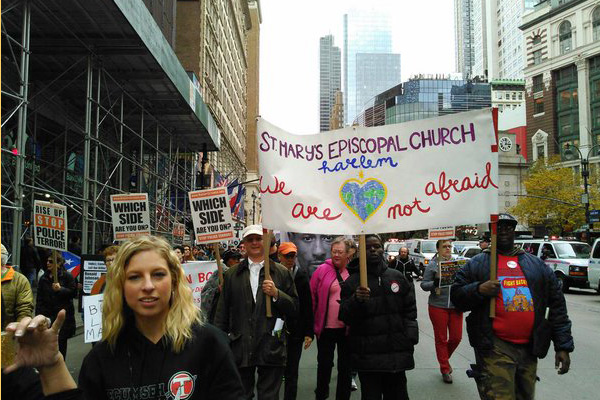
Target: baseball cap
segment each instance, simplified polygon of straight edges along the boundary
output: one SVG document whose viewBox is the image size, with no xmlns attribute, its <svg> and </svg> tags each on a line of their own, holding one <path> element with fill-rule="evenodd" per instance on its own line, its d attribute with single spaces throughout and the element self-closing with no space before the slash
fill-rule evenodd
<svg viewBox="0 0 600 400">
<path fill-rule="evenodd" d="M 250 235 L 258 235 L 262 236 L 263 234 L 262 226 L 260 225 L 248 225 L 242 232 L 242 238 L 245 238 Z"/>
<path fill-rule="evenodd" d="M 498 223 L 503 223 L 510 224 L 514 226 L 518 225 L 517 224 L 517 222 L 516 218 L 511 215 L 507 213 L 502 213 L 498 214 Z"/>
<path fill-rule="evenodd" d="M 285 255 L 292 252 L 297 253 L 297 248 L 295 244 L 291 242 L 284 242 L 280 244 L 279 249 L 279 253 Z"/>
</svg>

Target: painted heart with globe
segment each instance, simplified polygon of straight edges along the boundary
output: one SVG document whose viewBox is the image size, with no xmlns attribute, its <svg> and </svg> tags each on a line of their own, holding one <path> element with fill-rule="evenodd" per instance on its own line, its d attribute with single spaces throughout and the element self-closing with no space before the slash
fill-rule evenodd
<svg viewBox="0 0 600 400">
<path fill-rule="evenodd" d="M 365 222 L 377 212 L 384 202 L 387 196 L 387 189 L 384 183 L 374 178 L 370 178 L 363 181 L 352 179 L 345 181 L 340 188 L 340 197 L 343 203 L 360 219 Z"/>
</svg>

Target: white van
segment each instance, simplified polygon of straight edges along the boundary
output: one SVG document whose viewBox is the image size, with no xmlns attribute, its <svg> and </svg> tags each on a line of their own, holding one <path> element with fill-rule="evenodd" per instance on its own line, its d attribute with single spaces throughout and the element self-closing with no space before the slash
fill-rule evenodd
<svg viewBox="0 0 600 400">
<path fill-rule="evenodd" d="M 591 256 L 589 261 L 588 272 L 588 277 L 590 288 L 595 289 L 599 295 L 600 293 L 600 239 L 596 239 L 593 245 L 592 250 Z"/>
<path fill-rule="evenodd" d="M 437 240 L 425 239 L 411 239 L 406 242 L 409 252 L 409 257 L 412 259 L 419 270 L 421 275 L 422 276 L 425 269 L 437 251 L 436 246 Z M 457 258 L 458 254 L 455 247 L 453 245 L 452 252 L 452 259 Z"/>
<path fill-rule="evenodd" d="M 514 242 L 524 250 L 542 259 L 555 273 L 558 279 L 562 281 L 563 287 L 563 292 L 568 291 L 570 287 L 585 288 L 589 288 L 590 284 L 588 277 L 588 267 L 591 250 L 591 248 L 587 243 L 574 241 L 535 239 L 519 239 Z"/>
</svg>

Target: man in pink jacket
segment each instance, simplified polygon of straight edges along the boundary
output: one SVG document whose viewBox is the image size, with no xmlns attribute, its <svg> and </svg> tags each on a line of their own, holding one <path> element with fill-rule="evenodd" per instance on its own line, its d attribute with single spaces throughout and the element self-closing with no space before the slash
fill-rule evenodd
<svg viewBox="0 0 600 400">
<path fill-rule="evenodd" d="M 337 362 L 338 376 L 336 391 L 336 399 L 346 400 L 350 398 L 351 388 L 351 374 L 347 344 L 346 328 L 343 322 L 338 319 L 341 289 L 340 285 L 349 275 L 346 267 L 348 260 L 349 247 L 344 237 L 338 237 L 331 243 L 331 258 L 317 268 L 311 278 L 310 284 L 313 304 L 314 322 L 314 332 L 317 337 L 318 356 L 317 385 L 315 390 L 316 400 L 327 399 L 329 395 L 329 385 L 333 364 L 334 352 L 337 344 L 338 358 Z"/>
</svg>

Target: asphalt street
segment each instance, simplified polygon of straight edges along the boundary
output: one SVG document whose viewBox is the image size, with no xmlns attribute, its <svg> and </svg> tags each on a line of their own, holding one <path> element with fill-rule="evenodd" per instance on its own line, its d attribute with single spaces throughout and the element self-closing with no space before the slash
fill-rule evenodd
<svg viewBox="0 0 600 400">
<path fill-rule="evenodd" d="M 540 381 L 537 386 L 536 398 L 546 400 L 563 400 L 567 399 L 586 400 L 597 400 L 600 396 L 600 296 L 589 290 L 579 290 L 575 289 L 566 295 L 569 314 L 573 324 L 573 333 L 575 341 L 575 351 L 571 356 L 571 370 L 567 375 L 559 376 L 554 368 L 554 355 L 552 351 L 538 365 L 538 374 Z M 472 348 L 469 346 L 465 330 L 463 340 L 451 359 L 451 363 L 454 370 L 454 383 L 449 385 L 442 382 L 435 354 L 433 332 L 427 311 L 427 294 L 417 286 L 418 317 L 420 332 L 420 341 L 415 350 L 416 369 L 407 372 L 408 388 L 411 399 L 433 400 L 478 399 L 474 381 L 466 376 L 466 371 L 474 360 Z M 316 380 L 316 343 L 303 353 L 301 360 L 298 399 L 313 399 Z M 92 345 L 82 343 L 84 337 L 80 335 L 69 340 L 67 363 L 74 377 L 78 377 L 81 361 Z M 335 398 L 335 384 L 336 374 L 334 366 L 330 398 Z M 358 381 L 359 391 L 352 393 L 352 399 L 360 399 L 360 383 Z"/>
</svg>

